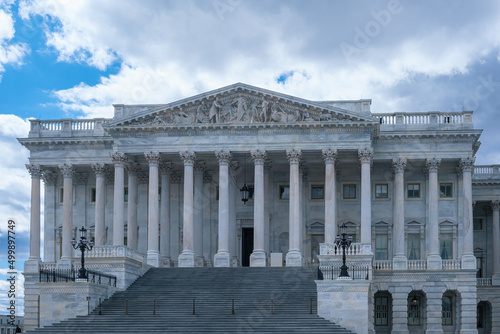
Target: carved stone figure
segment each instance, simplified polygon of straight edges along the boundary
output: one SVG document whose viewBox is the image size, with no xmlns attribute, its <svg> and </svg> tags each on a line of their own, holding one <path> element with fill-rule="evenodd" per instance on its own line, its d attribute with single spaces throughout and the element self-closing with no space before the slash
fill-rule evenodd
<svg viewBox="0 0 500 334">
<path fill-rule="evenodd" d="M 241 122 L 245 120 L 245 116 L 247 116 L 247 106 L 246 99 L 242 94 L 238 94 L 238 97 L 230 104 L 235 108 L 235 112 L 233 113 L 233 117 L 236 122 Z"/>
<path fill-rule="evenodd" d="M 268 108 L 269 102 L 264 98 L 262 98 L 261 106 L 261 110 L 260 117 L 261 122 L 267 122 L 268 120 Z"/>
<path fill-rule="evenodd" d="M 207 123 L 209 122 L 209 118 L 208 109 L 206 105 L 204 100 L 203 99 L 197 109 L 196 114 L 196 122 L 199 123 Z"/>
<path fill-rule="evenodd" d="M 220 113 L 221 108 L 222 110 L 222 105 L 220 104 L 219 99 L 217 96 L 210 109 L 208 117 L 210 123 L 219 123 Z"/>
<path fill-rule="evenodd" d="M 175 124 L 188 124 L 192 123 L 192 118 L 184 112 L 182 110 L 177 112 L 173 114 L 173 120 Z"/>
</svg>

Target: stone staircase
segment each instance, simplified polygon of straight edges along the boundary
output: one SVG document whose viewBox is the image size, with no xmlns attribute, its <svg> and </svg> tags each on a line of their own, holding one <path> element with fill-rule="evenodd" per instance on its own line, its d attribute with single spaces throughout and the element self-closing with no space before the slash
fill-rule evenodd
<svg viewBox="0 0 500 334">
<path fill-rule="evenodd" d="M 81 316 L 43 328 L 28 332 L 60 334 L 65 333 L 215 333 L 219 334 L 232 333 L 352 333 L 347 330 L 316 315 L 317 297 L 313 271 L 309 268 L 272 267 L 260 268 L 154 268 L 138 279 L 125 291 L 116 293 L 101 304 L 101 315 L 98 307 L 87 316 Z"/>
</svg>

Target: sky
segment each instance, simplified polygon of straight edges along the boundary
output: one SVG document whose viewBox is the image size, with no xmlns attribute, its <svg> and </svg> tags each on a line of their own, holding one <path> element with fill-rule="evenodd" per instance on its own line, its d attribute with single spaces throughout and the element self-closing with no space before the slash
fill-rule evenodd
<svg viewBox="0 0 500 334">
<path fill-rule="evenodd" d="M 372 99 L 372 113 L 409 111 L 414 112 L 472 110 L 475 128 L 484 129 L 476 159 L 478 165 L 500 164 L 500 115 L 500 1 L 450 0 L 446 1 L 414 0 L 285 0 L 119 0 L 0 0 L 0 144 L 2 155 L 0 164 L 0 314 L 6 314 L 7 296 L 7 221 L 15 220 L 16 246 L 16 269 L 21 271 L 28 256 L 30 191 L 30 176 L 26 169 L 29 153 L 16 139 L 29 135 L 29 118 L 44 119 L 113 117 L 113 104 L 166 103 L 239 82 L 312 100 Z M 19 272 L 16 300 L 22 316 L 22 276 Z"/>
</svg>

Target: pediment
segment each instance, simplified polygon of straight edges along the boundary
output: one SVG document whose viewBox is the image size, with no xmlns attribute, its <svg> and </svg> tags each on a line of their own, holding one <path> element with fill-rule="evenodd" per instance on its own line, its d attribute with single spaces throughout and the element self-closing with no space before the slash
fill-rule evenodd
<svg viewBox="0 0 500 334">
<path fill-rule="evenodd" d="M 360 113 L 336 107 L 329 103 L 311 101 L 243 84 L 239 83 L 168 104 L 139 108 L 130 115 L 120 118 L 116 117 L 105 126 L 109 130 L 115 128 L 174 127 L 191 126 L 216 127 L 237 125 L 296 124 L 310 124 L 357 123 L 374 124 L 378 121 L 367 112 Z"/>
</svg>

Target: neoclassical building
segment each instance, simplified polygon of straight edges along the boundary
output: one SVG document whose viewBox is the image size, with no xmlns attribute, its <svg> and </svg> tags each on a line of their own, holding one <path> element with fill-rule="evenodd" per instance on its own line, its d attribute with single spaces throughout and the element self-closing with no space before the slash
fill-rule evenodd
<svg viewBox="0 0 500 334">
<path fill-rule="evenodd" d="M 32 177 L 30 258 L 26 263 L 25 327 L 36 327 L 45 296 L 54 292 L 43 290 L 38 283 L 38 272 L 45 268 L 70 268 L 78 263 L 79 252 L 72 248 L 71 241 L 83 225 L 96 245 L 87 258 L 89 267 L 118 276 L 118 289 L 124 289 L 150 267 L 319 266 L 324 280 L 318 280 L 318 314 L 361 333 L 500 333 L 500 165 L 474 166 L 474 156 L 479 147 L 481 131 L 473 127 L 472 112 L 371 113 L 371 100 L 311 101 L 239 83 L 168 104 L 150 105 L 114 105 L 113 119 L 90 119 L 32 120 L 29 136 L 18 141 L 30 151 L 28 169 Z M 354 240 L 347 253 L 348 265 L 367 273 L 352 280 L 337 280 L 334 273 L 342 261 L 334 242 L 341 225 Z M 343 304 L 337 300 L 347 299 L 356 300 L 354 318 L 341 311 Z M 44 184 L 43 231 L 40 222 L 42 179 Z M 44 247 L 40 254 L 40 240 L 43 232 Z"/>
</svg>

